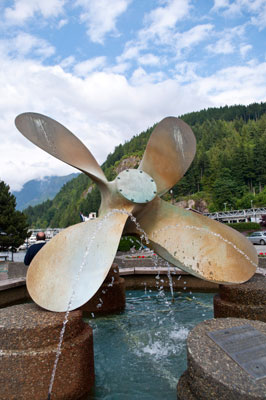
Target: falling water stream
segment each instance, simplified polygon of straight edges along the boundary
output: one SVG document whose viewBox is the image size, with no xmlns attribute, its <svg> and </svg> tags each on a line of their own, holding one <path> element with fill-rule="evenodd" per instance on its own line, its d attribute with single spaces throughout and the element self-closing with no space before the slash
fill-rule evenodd
<svg viewBox="0 0 266 400">
<path fill-rule="evenodd" d="M 126 308 L 124 312 L 118 314 L 85 319 L 93 329 L 93 333 L 95 368 L 95 374 L 96 378 L 94 386 L 86 400 L 160 400 L 164 399 L 171 400 L 176 400 L 176 387 L 178 380 L 187 367 L 186 356 L 186 340 L 189 333 L 194 326 L 206 319 L 213 318 L 213 294 L 205 293 L 194 293 L 174 292 L 178 300 L 173 303 L 170 290 L 159 291 L 155 289 L 147 289 L 145 294 L 145 290 L 126 290 Z"/>
<path fill-rule="evenodd" d="M 209 235 L 219 238 L 219 239 L 235 249 L 235 250 L 245 258 L 254 266 L 257 268 L 257 264 L 252 261 L 249 256 L 245 254 L 245 252 L 240 249 L 232 242 L 225 238 L 220 234 L 215 232 L 210 231 L 204 227 L 200 227 L 192 225 L 184 225 L 186 226 L 179 224 L 174 224 L 170 225 L 167 225 L 162 228 L 159 229 L 152 232 L 151 239 L 157 235 L 159 233 L 165 231 L 169 231 L 169 229 L 178 228 L 182 227 L 182 229 L 191 230 L 195 230 L 199 232 L 203 232 L 208 234 Z"/>
<path fill-rule="evenodd" d="M 90 237 L 88 241 L 84 255 L 80 267 L 73 284 L 72 293 L 68 305 L 60 335 L 54 364 L 49 387 L 47 400 L 50 400 L 54 381 L 58 362 L 60 357 L 62 344 L 65 331 L 68 320 L 69 313 L 71 308 L 72 302 L 75 296 L 77 285 L 78 283 L 91 247 L 96 237 L 97 232 L 103 227 L 104 223 L 108 218 L 117 213 L 121 214 L 128 215 L 132 221 L 135 225 L 140 234 L 141 243 L 145 240 L 146 244 L 149 244 L 149 240 L 146 233 L 144 231 L 140 226 L 135 217 L 129 212 L 125 210 L 113 209 L 102 218 L 95 228 L 94 233 Z M 225 242 L 231 246 L 242 255 L 247 259 L 254 265 L 255 265 L 246 254 L 235 245 L 231 242 L 224 238 L 219 234 L 207 231 L 208 233 L 217 237 Z M 156 284 L 159 296 L 165 297 L 164 288 L 163 284 L 164 280 L 160 278 L 160 274 L 155 276 L 156 280 Z M 168 277 L 172 300 L 173 301 L 174 297 L 174 293 L 173 289 L 171 273 L 169 263 L 168 266 Z M 169 225 L 157 231 L 153 232 L 152 237 L 163 230 L 167 230 L 171 228 L 179 227 L 179 225 Z M 198 227 L 192 226 L 185 226 L 184 229 L 195 229 L 199 231 L 206 231 L 206 229 Z M 158 257 L 155 257 L 155 268 L 158 267 Z M 169 304 L 167 300 L 165 304 Z M 186 290 L 186 287 L 183 288 Z"/>
<path fill-rule="evenodd" d="M 113 215 L 118 213 L 128 215 L 135 224 L 137 229 L 140 233 L 141 243 L 145 239 L 146 244 L 149 244 L 149 240 L 146 234 L 137 221 L 133 214 L 123 209 L 121 210 L 117 209 L 113 209 L 105 215 L 95 228 L 95 230 L 89 239 L 86 248 L 79 270 L 76 276 L 73 284 L 72 291 L 68 304 L 63 323 L 59 338 L 59 342 L 57 348 L 55 360 L 52 372 L 48 391 L 48 395 L 47 400 L 51 399 L 52 390 L 58 363 L 61 353 L 62 344 L 70 310 L 72 305 L 73 300 L 75 296 L 77 285 L 79 281 L 82 272 L 91 248 L 91 246 L 94 242 L 97 234 L 104 225 L 104 222 Z"/>
</svg>

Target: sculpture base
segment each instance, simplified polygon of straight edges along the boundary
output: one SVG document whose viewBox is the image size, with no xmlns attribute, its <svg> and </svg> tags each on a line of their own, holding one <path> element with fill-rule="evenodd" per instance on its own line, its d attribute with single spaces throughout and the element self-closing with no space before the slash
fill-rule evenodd
<svg viewBox="0 0 266 400">
<path fill-rule="evenodd" d="M 25 304 L 5 308 L 0 310 L 0 342 L 1 356 L 0 396 L 1 400 L 23 400 L 27 399 L 42 400 L 47 400 L 50 381 L 54 364 L 65 313 L 54 313 L 46 311 L 33 304 Z M 74 311 L 69 314 L 69 318 L 65 331 L 61 354 L 58 363 L 52 391 L 51 399 L 62 399 L 74 400 L 84 398 L 94 384 L 94 365 L 92 328 L 83 322 L 81 311 Z"/>
<path fill-rule="evenodd" d="M 243 369 L 218 346 L 207 334 L 209 332 L 249 324 L 266 336 L 266 324 L 260 321 L 250 321 L 245 319 L 229 318 L 224 319 L 216 319 L 205 321 L 197 325 L 190 333 L 187 340 L 187 355 L 188 367 L 179 380 L 177 387 L 177 391 L 179 400 L 212 400 L 216 399 L 223 400 L 241 399 L 246 400 L 264 400 L 266 391 L 266 378 L 256 380 Z"/>
<path fill-rule="evenodd" d="M 119 270 L 117 265 L 113 264 L 105 280 L 102 285 L 93 297 L 85 304 L 80 308 L 82 310 L 84 317 L 91 317 L 93 313 L 93 315 L 101 315 L 115 313 L 124 310 L 126 301 L 125 290 L 125 280 L 119 277 Z"/>
<path fill-rule="evenodd" d="M 229 317 L 242 318 L 256 320 L 260 320 L 266 323 L 266 276 L 255 274 L 249 281 L 243 284 L 235 285 L 219 285 L 219 294 L 214 297 L 214 318 L 224 318 Z"/>
</svg>

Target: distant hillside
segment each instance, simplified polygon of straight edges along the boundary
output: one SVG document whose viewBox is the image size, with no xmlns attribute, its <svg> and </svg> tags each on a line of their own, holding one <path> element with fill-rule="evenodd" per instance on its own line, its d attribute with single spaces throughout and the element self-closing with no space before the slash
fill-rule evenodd
<svg viewBox="0 0 266 400">
<path fill-rule="evenodd" d="M 60 190 L 65 183 L 69 181 L 78 176 L 78 173 L 73 173 L 66 176 L 55 176 L 45 177 L 41 180 L 31 180 L 25 183 L 20 191 L 14 191 L 13 194 L 16 198 L 17 204 L 16 208 L 19 210 L 23 210 L 29 206 L 33 206 L 41 203 L 48 199 L 53 199 Z"/>
<path fill-rule="evenodd" d="M 210 211 L 223 210 L 226 204 L 227 209 L 248 208 L 252 205 L 259 206 L 266 205 L 266 103 L 246 105 L 240 106 L 213 108 L 183 115 L 182 119 L 188 123 L 192 128 L 197 140 L 197 151 L 193 162 L 183 178 L 173 188 L 173 200 L 169 194 L 164 195 L 165 200 L 179 202 L 177 201 L 192 199 L 199 205 L 203 199 Z M 97 188 L 86 175 L 80 174 L 77 178 L 65 184 L 55 198 L 35 207 L 29 207 L 26 211 L 31 226 L 42 227 L 64 227 L 79 222 L 79 211 L 86 215 L 93 211 L 98 211 L 100 203 L 100 194 Z M 135 136 L 129 141 L 116 147 L 113 153 L 109 154 L 102 167 L 108 179 L 112 181 L 123 168 L 137 168 L 154 127 L 153 127 Z"/>
</svg>

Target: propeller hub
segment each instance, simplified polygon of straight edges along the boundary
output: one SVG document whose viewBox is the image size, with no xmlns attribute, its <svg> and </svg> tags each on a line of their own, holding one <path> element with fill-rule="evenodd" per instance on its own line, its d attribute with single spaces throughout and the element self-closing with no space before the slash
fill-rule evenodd
<svg viewBox="0 0 266 400">
<path fill-rule="evenodd" d="M 147 203 L 153 200 L 157 194 L 157 187 L 155 182 L 153 178 L 149 175 L 143 171 L 139 169 L 126 169 L 119 174 L 116 179 L 117 189 L 121 196 L 134 203 Z"/>
</svg>

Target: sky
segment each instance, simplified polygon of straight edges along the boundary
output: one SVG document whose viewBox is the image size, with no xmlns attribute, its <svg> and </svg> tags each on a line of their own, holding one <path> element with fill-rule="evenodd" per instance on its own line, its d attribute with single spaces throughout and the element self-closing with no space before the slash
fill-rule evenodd
<svg viewBox="0 0 266 400">
<path fill-rule="evenodd" d="M 177 116 L 204 108 L 266 101 L 266 0 L 44 0 L 0 0 L 0 179 L 5 181 L 12 190 L 20 190 L 23 184 L 31 179 L 40 179 L 46 176 L 68 174 L 77 171 L 38 148 L 21 135 L 14 125 L 14 118 L 22 112 L 38 112 L 57 120 L 77 136 L 90 150 L 100 165 L 119 143 L 123 143 L 167 116 Z"/>
</svg>

